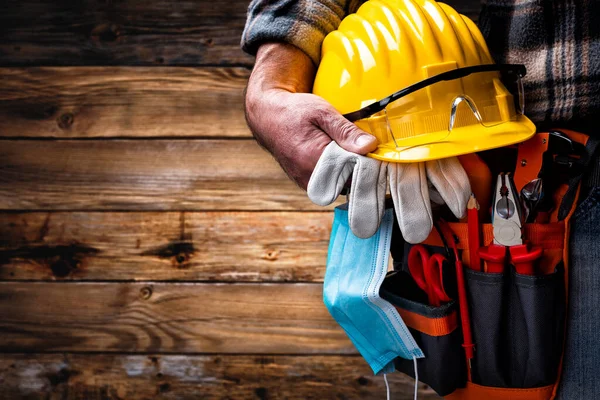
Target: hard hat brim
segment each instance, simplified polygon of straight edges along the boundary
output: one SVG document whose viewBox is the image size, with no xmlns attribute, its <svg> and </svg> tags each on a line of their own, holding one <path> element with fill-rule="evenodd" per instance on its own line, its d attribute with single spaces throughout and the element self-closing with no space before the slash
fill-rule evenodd
<svg viewBox="0 0 600 400">
<path fill-rule="evenodd" d="M 481 125 L 473 125 L 453 129 L 451 133 L 447 135 L 443 141 L 432 143 L 426 143 L 403 148 L 397 148 L 391 143 L 381 145 L 373 152 L 368 154 L 369 157 L 384 161 L 402 163 L 420 162 L 446 158 L 465 154 L 478 152 L 520 143 L 532 137 L 536 131 L 536 127 L 527 117 L 520 115 L 516 120 L 489 127 L 485 127 Z M 423 135 L 425 139 L 429 135 Z"/>
</svg>

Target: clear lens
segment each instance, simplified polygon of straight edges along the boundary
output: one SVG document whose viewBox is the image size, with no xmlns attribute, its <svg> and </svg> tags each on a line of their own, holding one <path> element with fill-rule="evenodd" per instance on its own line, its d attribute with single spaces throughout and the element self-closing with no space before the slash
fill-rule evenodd
<svg viewBox="0 0 600 400">
<path fill-rule="evenodd" d="M 520 77 L 515 74 L 501 74 L 497 72 L 479 72 L 460 79 L 438 82 L 390 103 L 383 111 L 367 119 L 371 132 L 378 137 L 381 143 L 390 143 L 398 149 L 402 149 L 446 140 L 452 131 L 458 128 L 479 124 L 487 128 L 515 120 L 524 112 L 523 87 Z"/>
</svg>

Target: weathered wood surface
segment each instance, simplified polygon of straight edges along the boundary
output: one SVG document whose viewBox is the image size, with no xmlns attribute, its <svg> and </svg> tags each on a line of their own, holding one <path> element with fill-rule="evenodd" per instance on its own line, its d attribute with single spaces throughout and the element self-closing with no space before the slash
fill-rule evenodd
<svg viewBox="0 0 600 400">
<path fill-rule="evenodd" d="M 43 67 L 39 68 L 0 68 L 0 137 L 55 137 L 60 138 L 107 137 L 251 137 L 243 114 L 243 92 L 249 73 L 246 68 L 124 67 Z"/>
<path fill-rule="evenodd" d="M 104 140 L 76 141 L 0 140 L 0 210 L 175 210 L 179 211 L 212 210 L 324 210 L 309 201 L 305 192 L 292 183 L 271 156 L 252 140 Z"/>
<path fill-rule="evenodd" d="M 54 400 L 131 399 L 237 399 L 385 399 L 386 391 L 383 377 L 374 377 L 366 363 L 359 356 L 237 356 L 217 355 L 213 356 L 173 355 L 91 355 L 69 354 L 28 355 L 16 354 L 3 356 L 0 360 L 0 399 L 44 398 Z M 406 375 L 396 373 L 388 375 L 392 398 L 396 400 L 408 400 L 413 398 L 414 381 Z M 419 399 L 438 399 L 437 395 L 425 385 L 419 384 Z"/>
<path fill-rule="evenodd" d="M 175 353 L 294 354 L 356 354 L 356 351 L 341 329 L 330 316 L 322 300 L 322 285 L 305 283 L 288 284 L 164 283 L 74 283 L 4 282 L 0 284 L 0 352 L 46 352 L 50 351 L 95 352 Z"/>
<path fill-rule="evenodd" d="M 243 27 L 245 23 L 248 0 L 183 0 L 175 1 L 165 0 L 83 1 L 61 0 L 49 2 L 37 0 L 8 0 L 3 3 L 0 14 L 0 65 L 11 66 L 38 65 L 165 65 L 252 64 L 253 58 L 240 50 L 239 45 Z M 480 9 L 479 0 L 453 0 L 446 2 L 461 12 L 476 20 Z"/>
<path fill-rule="evenodd" d="M 0 213 L 0 280 L 141 280 L 232 281 L 295 281 L 314 282 L 323 280 L 332 213 L 318 212 L 48 212 Z"/>
<path fill-rule="evenodd" d="M 82 1 L 58 0 L 50 2 L 38 0 L 9 0 L 2 3 L 0 17 L 0 65 L 191 65 L 212 64 L 252 64 L 253 58 L 243 53 L 239 45 L 249 1 L 198 0 L 132 0 L 116 1 L 86 0 Z"/>
</svg>

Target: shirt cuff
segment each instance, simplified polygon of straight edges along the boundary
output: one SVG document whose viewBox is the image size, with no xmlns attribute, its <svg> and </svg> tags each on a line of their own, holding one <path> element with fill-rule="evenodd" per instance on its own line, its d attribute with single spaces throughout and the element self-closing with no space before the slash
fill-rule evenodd
<svg viewBox="0 0 600 400">
<path fill-rule="evenodd" d="M 317 66 L 320 60 L 321 45 L 326 35 L 338 27 L 345 13 L 340 4 L 334 1 L 318 0 L 279 1 L 271 2 L 263 0 L 255 0 L 250 4 L 247 21 L 241 41 L 242 49 L 249 54 L 255 55 L 260 45 L 267 42 L 285 42 L 295 46 L 307 54 Z"/>
</svg>

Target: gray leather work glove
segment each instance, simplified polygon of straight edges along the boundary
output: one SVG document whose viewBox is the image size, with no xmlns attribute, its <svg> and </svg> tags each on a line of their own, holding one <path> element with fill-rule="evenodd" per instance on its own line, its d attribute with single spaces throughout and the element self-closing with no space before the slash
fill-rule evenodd
<svg viewBox="0 0 600 400">
<path fill-rule="evenodd" d="M 390 163 L 346 151 L 332 141 L 323 152 L 310 178 L 307 190 L 309 197 L 314 204 L 325 206 L 334 202 L 342 191 L 347 180 L 352 174 L 352 180 L 349 197 L 348 216 L 351 230 L 357 237 L 367 238 L 376 233 L 384 213 L 387 182 L 389 176 L 391 194 L 400 229 L 405 240 L 410 243 L 420 243 L 427 238 L 433 227 L 431 199 L 438 203 L 443 201 L 458 219 L 464 217 L 471 192 L 468 176 L 456 157 L 417 163 Z M 428 179 L 432 186 L 432 195 L 430 200 L 430 191 Z"/>
</svg>

